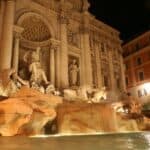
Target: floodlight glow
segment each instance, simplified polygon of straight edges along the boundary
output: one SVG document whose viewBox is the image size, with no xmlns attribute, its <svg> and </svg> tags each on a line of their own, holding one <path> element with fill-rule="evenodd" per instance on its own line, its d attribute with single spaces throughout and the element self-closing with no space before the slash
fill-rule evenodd
<svg viewBox="0 0 150 150">
<path fill-rule="evenodd" d="M 145 89 L 148 94 L 150 94 L 150 82 L 148 83 L 143 84 L 143 89 Z"/>
</svg>

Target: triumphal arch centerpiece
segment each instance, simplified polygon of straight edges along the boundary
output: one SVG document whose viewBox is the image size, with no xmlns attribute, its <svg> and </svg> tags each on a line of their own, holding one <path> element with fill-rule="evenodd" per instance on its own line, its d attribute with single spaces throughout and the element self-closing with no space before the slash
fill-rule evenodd
<svg viewBox="0 0 150 150">
<path fill-rule="evenodd" d="M 96 19 L 88 10 L 90 6 L 89 2 L 86 0 L 1 0 L 0 25 L 0 58 L 1 56 L 0 65 L 0 70 L 11 68 L 15 69 L 20 77 L 25 80 L 30 80 L 31 76 L 31 67 L 29 67 L 33 62 L 33 53 L 38 52 L 38 60 L 46 78 L 45 81 L 50 81 L 55 87 L 60 88 L 77 87 L 87 85 L 97 88 L 107 87 L 110 89 L 118 88 L 124 90 L 125 88 L 124 83 L 122 54 L 121 41 L 119 38 L 119 32 L 115 29 Z"/>
</svg>

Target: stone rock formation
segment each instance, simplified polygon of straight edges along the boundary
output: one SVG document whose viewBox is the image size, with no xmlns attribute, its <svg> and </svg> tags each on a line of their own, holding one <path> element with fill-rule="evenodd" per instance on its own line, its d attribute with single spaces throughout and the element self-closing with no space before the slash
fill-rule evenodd
<svg viewBox="0 0 150 150">
<path fill-rule="evenodd" d="M 12 95 L 12 97 L 0 102 L 0 134 L 3 136 L 12 136 L 20 134 L 23 135 L 30 135 L 41 134 L 46 123 L 55 119 L 56 115 L 55 107 L 56 108 L 61 102 L 62 104 L 62 98 L 61 98 L 57 96 L 43 94 L 33 89 L 28 88 L 26 87 L 22 87 L 16 94 Z"/>
<path fill-rule="evenodd" d="M 82 102 L 73 102 L 75 103 L 66 102 L 65 104 L 61 105 L 57 108 L 57 122 L 58 132 L 64 134 L 87 133 L 94 133 L 98 132 L 102 133 L 109 132 L 119 132 L 134 131 L 138 131 L 140 130 L 140 126 L 138 124 L 139 118 L 135 118 L 131 116 L 127 113 L 120 113 L 116 111 L 115 106 L 115 104 L 118 108 L 119 104 L 121 107 L 121 104 L 112 102 L 113 103 L 109 102 L 94 103 L 90 103 L 90 104 Z"/>
<path fill-rule="evenodd" d="M 86 133 L 105 132 L 113 132 L 117 131 L 116 118 L 116 114 L 114 110 L 108 103 L 96 104 L 76 103 L 65 103 L 67 104 L 60 105 L 57 110 L 58 110 L 57 115 L 57 120 L 58 132 L 61 133 L 70 133 L 68 134 L 75 133 Z"/>
<path fill-rule="evenodd" d="M 16 69 L 4 69 L 4 70 L 0 72 L 0 96 L 8 97 L 10 96 L 18 90 L 22 85 L 29 86 L 29 85 L 28 81 L 25 81 L 20 78 L 17 74 L 15 70 Z"/>
</svg>

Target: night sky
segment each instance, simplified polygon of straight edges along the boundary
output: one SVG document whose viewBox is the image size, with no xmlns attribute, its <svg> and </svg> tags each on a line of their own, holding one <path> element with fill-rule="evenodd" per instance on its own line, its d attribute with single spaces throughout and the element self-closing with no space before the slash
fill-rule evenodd
<svg viewBox="0 0 150 150">
<path fill-rule="evenodd" d="M 150 0 L 89 0 L 89 1 L 91 4 L 90 12 L 96 16 L 96 18 L 113 27 L 117 29 L 121 32 L 121 39 L 125 41 L 125 42 L 142 33 L 149 29 L 150 29 Z"/>
</svg>

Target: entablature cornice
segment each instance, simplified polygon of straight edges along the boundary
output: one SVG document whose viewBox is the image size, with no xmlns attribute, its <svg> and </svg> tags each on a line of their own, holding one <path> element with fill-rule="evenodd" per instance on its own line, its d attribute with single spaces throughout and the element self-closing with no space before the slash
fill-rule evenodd
<svg viewBox="0 0 150 150">
<path fill-rule="evenodd" d="M 81 50 L 78 48 L 74 46 L 70 45 L 68 47 L 70 52 L 75 52 L 73 53 L 81 54 Z"/>
<path fill-rule="evenodd" d="M 21 34 L 24 30 L 25 29 L 19 26 L 15 25 L 13 26 L 13 30 L 15 37 L 21 37 Z"/>
<path fill-rule="evenodd" d="M 22 38 L 21 39 L 21 46 L 28 48 L 35 49 L 33 48 L 40 47 L 49 46 L 49 47 L 53 46 L 54 47 L 58 47 L 59 44 L 60 46 L 60 41 L 54 39 L 50 39 L 46 41 L 40 42 L 35 42 L 26 40 Z"/>
<path fill-rule="evenodd" d="M 111 34 L 101 29 L 99 29 L 99 28 L 92 25 L 90 25 L 90 29 L 92 33 L 93 31 L 94 35 L 92 36 L 97 36 L 97 40 L 101 39 L 100 40 L 100 42 L 103 38 L 104 42 L 106 40 L 107 42 L 108 39 L 114 43 L 119 44 L 119 45 L 123 42 L 118 38 L 120 37 L 115 38 L 117 37 L 113 37 L 110 35 Z"/>
<path fill-rule="evenodd" d="M 90 24 L 91 24 L 98 27 L 99 28 L 104 29 L 102 30 L 107 30 L 107 31 L 112 33 L 113 34 L 115 35 L 113 36 L 119 36 L 120 32 L 108 25 L 99 20 L 94 17 L 90 19 Z"/>
</svg>

